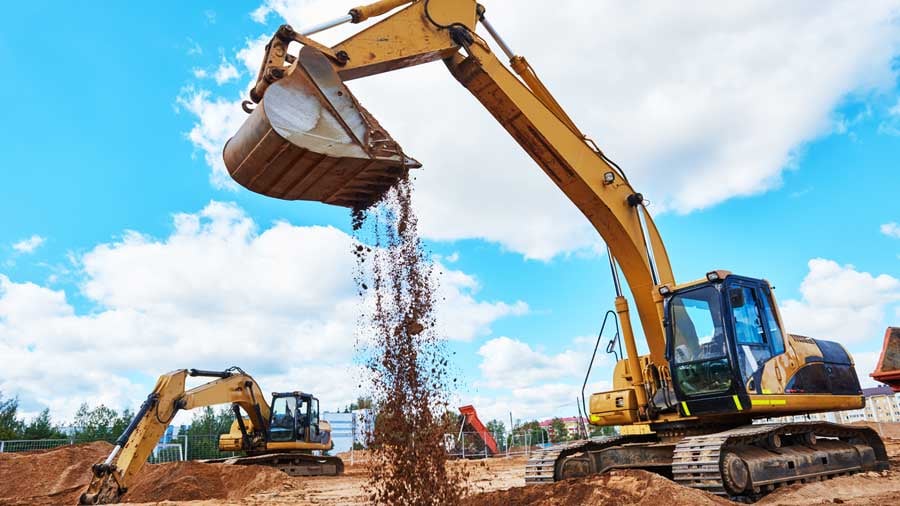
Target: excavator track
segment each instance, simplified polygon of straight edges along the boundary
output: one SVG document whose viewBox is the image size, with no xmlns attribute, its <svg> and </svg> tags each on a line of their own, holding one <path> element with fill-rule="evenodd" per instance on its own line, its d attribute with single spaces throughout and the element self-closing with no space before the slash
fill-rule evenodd
<svg viewBox="0 0 900 506">
<path fill-rule="evenodd" d="M 678 442 L 673 455 L 672 472 L 674 480 L 683 485 L 734 499 L 756 499 L 780 486 L 801 482 L 818 481 L 841 475 L 865 471 L 878 471 L 887 469 L 889 464 L 883 442 L 874 430 L 864 427 L 853 427 L 828 423 L 806 422 L 798 423 L 752 425 L 712 434 L 687 437 Z"/>
<path fill-rule="evenodd" d="M 621 436 L 605 437 L 582 441 L 578 441 L 556 445 L 543 450 L 533 455 L 526 464 L 525 471 L 525 479 L 526 485 L 553 482 L 559 479 L 558 467 L 567 457 L 580 453 L 601 450 L 624 442 L 626 438 Z"/>
<path fill-rule="evenodd" d="M 234 465 L 262 465 L 276 468 L 291 476 L 335 476 L 343 474 L 344 468 L 343 462 L 340 458 L 332 456 L 318 456 L 314 455 L 288 452 L 272 453 L 260 455 L 208 460 L 206 462 Z"/>
</svg>

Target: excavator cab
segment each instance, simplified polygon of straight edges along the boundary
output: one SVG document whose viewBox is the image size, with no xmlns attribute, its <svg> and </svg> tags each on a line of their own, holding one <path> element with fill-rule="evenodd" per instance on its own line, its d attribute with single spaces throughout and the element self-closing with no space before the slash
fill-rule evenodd
<svg viewBox="0 0 900 506">
<path fill-rule="evenodd" d="M 665 300 L 668 357 L 676 394 L 681 401 L 682 414 L 731 412 L 750 405 L 749 393 L 758 389 L 766 362 L 785 352 L 784 334 L 774 308 L 774 302 L 768 282 L 761 280 L 731 275 L 722 276 L 716 271 L 709 273 L 706 283 L 696 284 L 670 293 Z"/>
<path fill-rule="evenodd" d="M 319 403 L 318 399 L 309 394 L 298 392 L 290 392 L 286 393 L 273 393 L 270 413 L 268 441 L 270 444 L 287 443 L 304 443 L 321 444 L 330 442 L 330 431 L 325 431 L 321 426 L 319 416 Z"/>
</svg>

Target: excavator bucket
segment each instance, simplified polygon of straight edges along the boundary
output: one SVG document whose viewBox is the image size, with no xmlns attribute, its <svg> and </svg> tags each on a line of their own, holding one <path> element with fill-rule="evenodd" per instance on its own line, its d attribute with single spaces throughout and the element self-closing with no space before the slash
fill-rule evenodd
<svg viewBox="0 0 900 506">
<path fill-rule="evenodd" d="M 351 208 L 363 209 L 375 203 L 400 178 L 406 175 L 409 169 L 422 166 L 413 159 L 406 157 L 401 148 L 358 102 L 345 85 L 326 55 L 307 45 L 301 49 L 296 64 L 289 73 L 269 86 L 260 102 L 224 149 L 224 163 L 233 179 L 251 191 L 271 197 L 288 200 L 310 200 Z"/>
<path fill-rule="evenodd" d="M 870 375 L 877 381 L 887 384 L 896 392 L 900 392 L 900 328 L 896 327 L 889 327 L 885 334 L 884 343 L 880 358 L 875 371 Z"/>
</svg>

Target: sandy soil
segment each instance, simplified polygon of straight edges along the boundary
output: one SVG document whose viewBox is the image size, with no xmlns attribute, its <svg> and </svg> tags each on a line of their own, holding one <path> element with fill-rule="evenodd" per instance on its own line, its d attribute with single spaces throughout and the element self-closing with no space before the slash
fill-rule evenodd
<svg viewBox="0 0 900 506">
<path fill-rule="evenodd" d="M 356 452 L 353 465 L 348 455 L 343 455 L 347 470 L 341 477 L 292 478 L 270 468 L 230 466 L 189 462 L 146 466 L 125 499 L 131 503 L 204 506 L 221 505 L 324 505 L 365 504 L 369 502 L 365 484 L 370 472 L 363 452 Z M 696 490 L 687 489 L 654 474 L 638 471 L 625 471 L 545 485 L 525 487 L 523 478 L 524 456 L 486 460 L 454 461 L 449 465 L 466 468 L 469 478 L 467 504 L 490 506 L 528 504 L 690 504 L 718 506 L 732 503 Z M 90 464 L 106 455 L 110 447 L 103 442 L 30 454 L 0 454 L 0 504 L 72 504 L 90 479 Z M 785 487 L 758 501 L 759 506 L 826 504 L 879 505 L 884 504 L 900 504 L 900 440 L 888 437 L 900 432 L 900 423 L 883 429 L 892 467 L 890 471 L 841 477 L 823 482 Z"/>
</svg>

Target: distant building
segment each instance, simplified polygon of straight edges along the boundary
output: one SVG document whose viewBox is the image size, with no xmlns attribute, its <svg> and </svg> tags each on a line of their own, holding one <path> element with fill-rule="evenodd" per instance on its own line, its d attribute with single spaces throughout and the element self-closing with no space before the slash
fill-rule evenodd
<svg viewBox="0 0 900 506">
<path fill-rule="evenodd" d="M 866 400 L 864 408 L 853 410 L 829 412 L 776 418 L 771 420 L 778 422 L 823 421 L 835 423 L 872 422 L 900 422 L 900 394 L 895 394 L 890 387 L 884 386 L 862 389 Z"/>
<path fill-rule="evenodd" d="M 574 417 L 559 418 L 563 423 L 567 432 L 566 436 L 573 438 L 578 438 L 583 431 L 584 423 L 587 421 L 582 418 Z M 541 428 L 546 429 L 551 439 L 555 440 L 557 436 L 554 432 L 552 425 L 554 419 L 548 419 L 543 421 L 539 424 Z"/>
<path fill-rule="evenodd" d="M 365 446 L 367 435 L 371 433 L 374 427 L 374 417 L 371 410 L 364 409 L 346 413 L 338 413 L 322 412 L 322 418 L 330 423 L 332 428 L 332 439 L 334 443 L 333 454 L 349 451 L 354 445 L 354 443 Z"/>
</svg>

